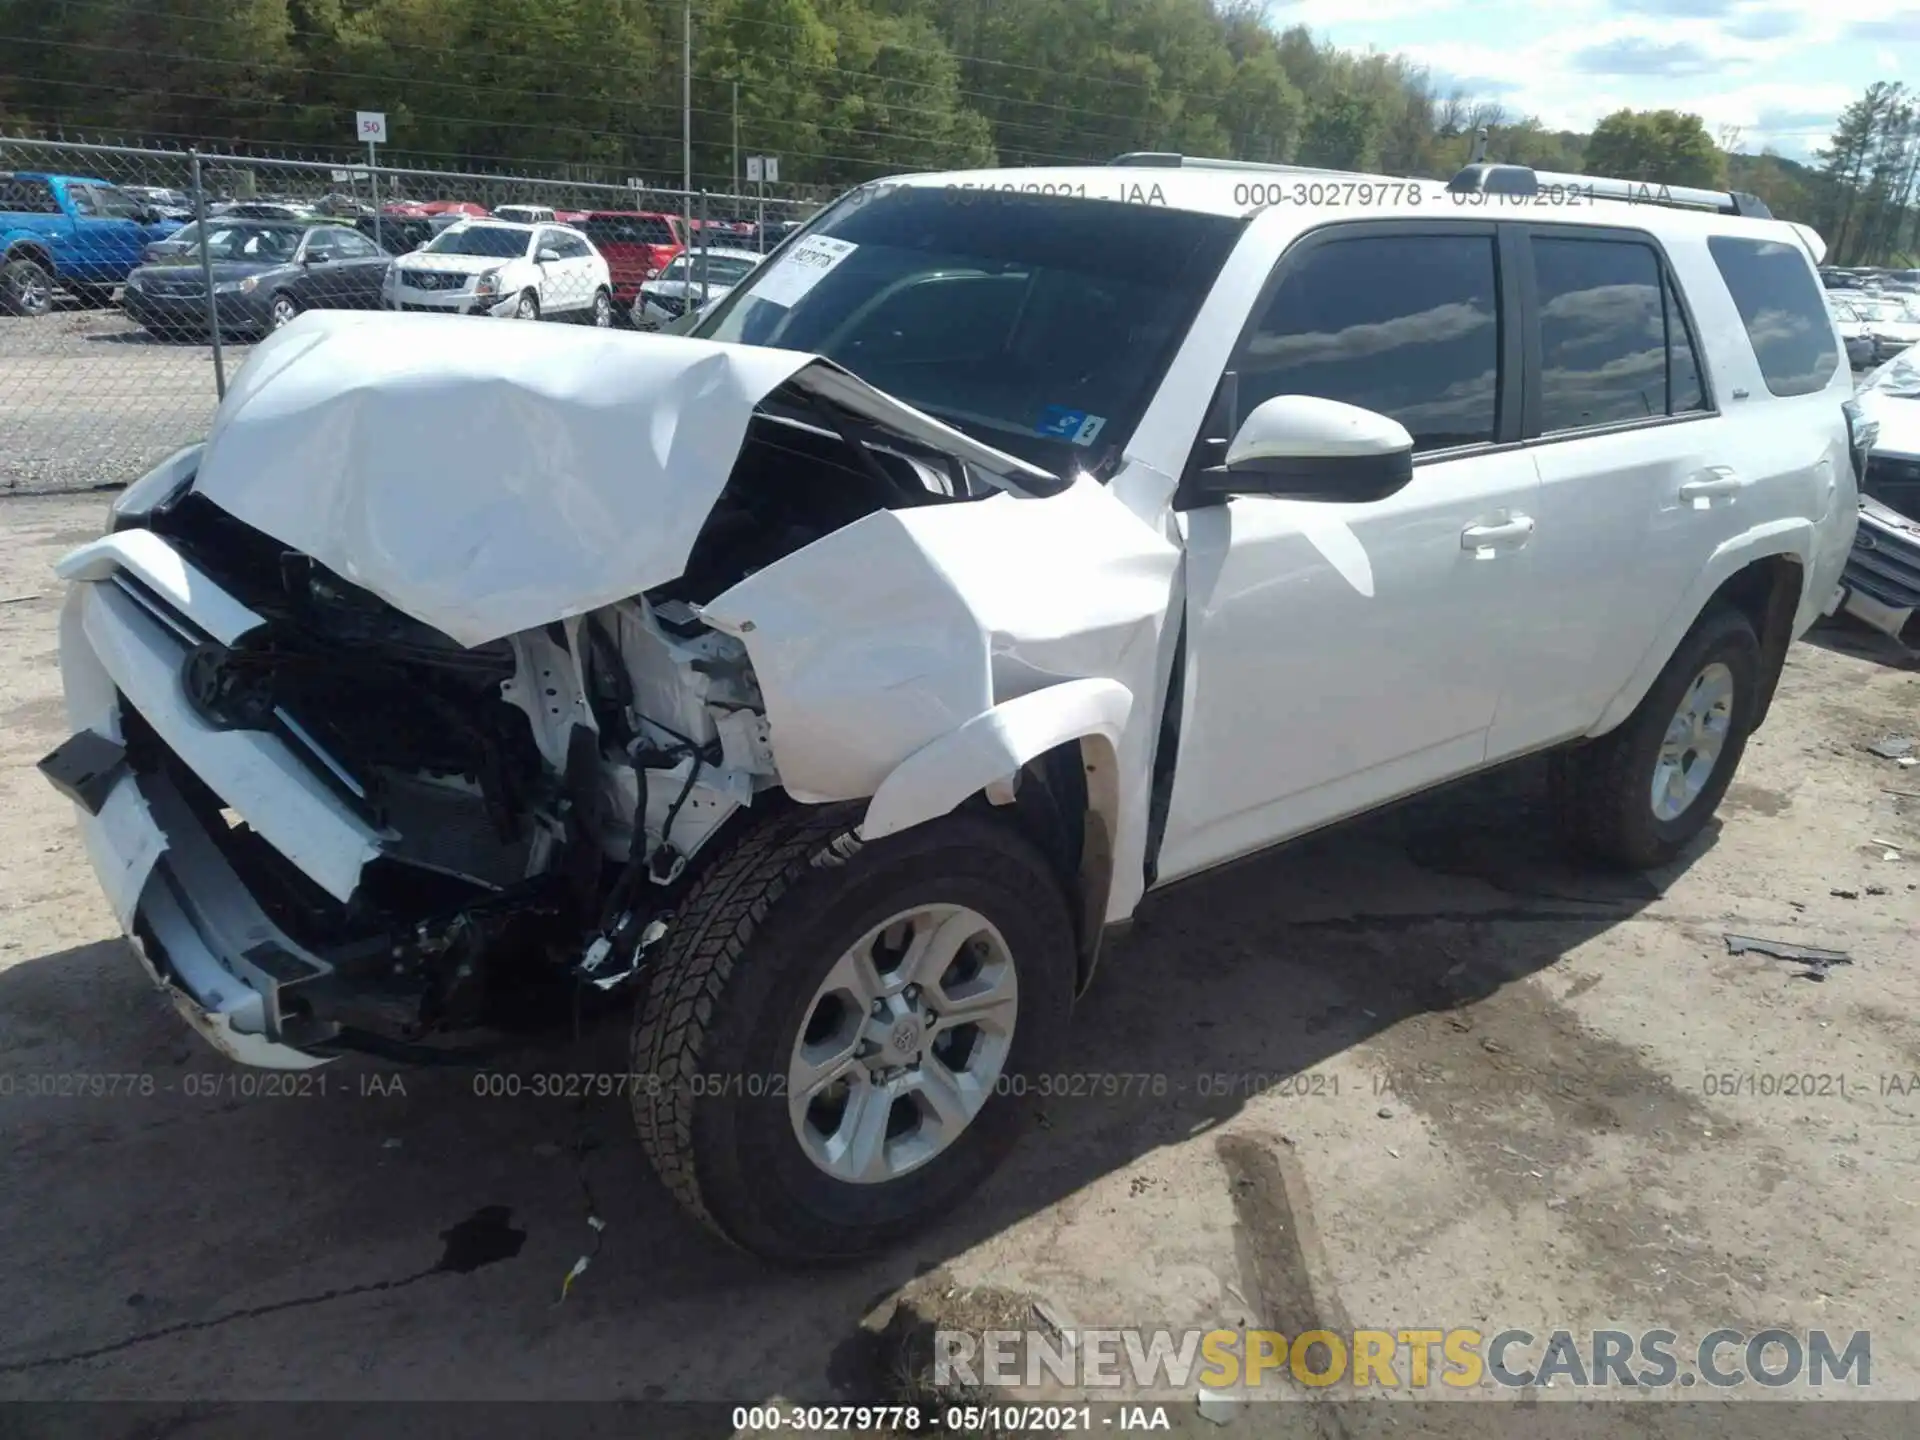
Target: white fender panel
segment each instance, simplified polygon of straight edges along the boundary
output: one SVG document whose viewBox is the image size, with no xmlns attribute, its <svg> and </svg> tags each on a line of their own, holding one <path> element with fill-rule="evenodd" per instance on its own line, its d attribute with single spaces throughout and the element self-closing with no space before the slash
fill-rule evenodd
<svg viewBox="0 0 1920 1440">
<path fill-rule="evenodd" d="M 1648 648 L 1630 680 L 1615 696 L 1588 734 L 1593 737 L 1604 734 L 1624 722 L 1651 688 L 1664 666 L 1717 589 L 1737 571 L 1757 561 L 1783 555 L 1799 562 L 1805 571 L 1811 569 L 1811 557 L 1819 540 L 1813 523 L 1803 517 L 1787 517 L 1756 526 L 1722 545 L 1707 561 L 1679 606 L 1672 612 L 1654 643 Z M 1796 619 L 1807 610 L 1807 588 L 1803 578 L 1803 594 Z"/>
<path fill-rule="evenodd" d="M 870 802 L 860 832 L 863 839 L 875 840 L 948 813 L 968 797 L 1017 773 L 1027 762 L 1064 743 L 1099 734 L 1116 753 L 1134 701 L 1130 690 L 1114 680 L 1095 678 L 1065 682 L 999 704 L 911 754 L 886 777 Z"/>
</svg>

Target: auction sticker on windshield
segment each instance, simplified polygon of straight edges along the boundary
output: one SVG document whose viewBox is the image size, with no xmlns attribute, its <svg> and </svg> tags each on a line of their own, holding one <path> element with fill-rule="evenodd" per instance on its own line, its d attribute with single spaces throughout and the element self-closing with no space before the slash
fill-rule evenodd
<svg viewBox="0 0 1920 1440">
<path fill-rule="evenodd" d="M 1054 405 L 1046 406 L 1035 430 L 1036 434 L 1053 438 L 1067 439 L 1080 446 L 1090 445 L 1104 426 L 1105 417 L 1091 415 L 1087 412 Z"/>
<path fill-rule="evenodd" d="M 756 298 L 791 307 L 858 248 L 855 243 L 827 236 L 810 236 L 799 243 L 773 267 L 752 290 Z"/>
</svg>

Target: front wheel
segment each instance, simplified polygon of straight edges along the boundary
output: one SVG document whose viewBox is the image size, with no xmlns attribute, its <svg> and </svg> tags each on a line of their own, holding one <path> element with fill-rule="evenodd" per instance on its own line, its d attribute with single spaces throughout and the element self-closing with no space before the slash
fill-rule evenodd
<svg viewBox="0 0 1920 1440">
<path fill-rule="evenodd" d="M 292 322 L 299 315 L 299 306 L 291 296 L 282 293 L 274 296 L 270 308 L 270 323 L 272 329 L 279 330 Z"/>
<path fill-rule="evenodd" d="M 540 306 L 538 298 L 534 291 L 528 290 L 521 294 L 513 314 L 515 319 L 526 320 L 538 320 L 540 316 Z"/>
<path fill-rule="evenodd" d="M 633 1110 L 644 1150 L 683 1207 L 733 1243 L 770 1260 L 851 1259 L 918 1234 L 982 1183 L 1017 1140 L 1038 1070 L 1059 1053 L 1071 1008 L 1075 948 L 1065 900 L 1045 857 L 1004 821 L 964 811 L 866 845 L 856 838 L 857 807 L 805 807 L 764 823 L 740 839 L 688 898 L 635 1016 Z"/>
<path fill-rule="evenodd" d="M 54 303 L 54 286 L 50 273 L 34 259 L 16 258 L 0 263 L 0 313 L 35 318 L 51 313 Z"/>
<path fill-rule="evenodd" d="M 1710 608 L 1683 640 L 1636 710 L 1615 731 L 1553 759 L 1556 806 L 1565 836 L 1585 856 L 1628 868 L 1645 869 L 1672 862 L 1712 817 L 1736 770 L 1756 714 L 1762 658 L 1760 644 L 1748 617 L 1730 608 Z"/>
</svg>

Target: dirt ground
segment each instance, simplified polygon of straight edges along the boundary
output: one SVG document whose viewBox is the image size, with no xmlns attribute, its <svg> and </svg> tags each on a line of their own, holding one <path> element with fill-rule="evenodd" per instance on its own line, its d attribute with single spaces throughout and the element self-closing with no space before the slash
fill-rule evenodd
<svg viewBox="0 0 1920 1440">
<path fill-rule="evenodd" d="M 0 1315 L 0 1398 L 680 1398 L 718 1401 L 873 1399 L 871 1336 L 905 1286 L 932 1303 L 987 1285 L 1035 1299 L 1078 1326 L 1528 1329 L 1871 1329 L 1874 1396 L 1920 1399 L 1920 774 L 1863 748 L 1889 732 L 1920 731 L 1920 680 L 1863 631 L 1823 629 L 1794 650 L 1774 709 L 1709 835 L 1684 862 L 1648 879 L 1581 876 L 1553 857 L 1537 765 L 1488 776 L 1153 897 L 1081 1006 L 1063 1075 L 1161 1076 L 1126 1095 L 1066 1095 L 969 1211 L 902 1254 L 833 1274 L 773 1272 L 727 1251 L 680 1218 L 642 1163 L 623 1101 L 483 1097 L 467 1072 L 389 1074 L 343 1061 L 324 1096 L 260 1099 L 155 996 L 119 940 L 62 802 L 31 766 L 65 735 L 55 658 L 56 556 L 97 533 L 107 500 L 95 496 L 0 499 L 0 826 Z M 1816 984 L 1802 966 L 1728 951 L 1727 931 L 1841 949 L 1853 957 Z M 613 1032 L 516 1064 L 520 1074 L 622 1070 L 623 1036 Z M 117 1094 L 44 1094 L 61 1075 L 124 1077 Z M 561 1301 L 562 1279 L 583 1253 L 593 1261 Z"/>
</svg>

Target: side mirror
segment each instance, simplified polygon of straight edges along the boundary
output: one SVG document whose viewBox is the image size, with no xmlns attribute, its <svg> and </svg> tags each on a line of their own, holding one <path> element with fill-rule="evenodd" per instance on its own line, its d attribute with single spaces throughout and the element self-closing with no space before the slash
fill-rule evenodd
<svg viewBox="0 0 1920 1440">
<path fill-rule="evenodd" d="M 562 258 L 559 252 L 555 248 L 548 247 L 538 250 L 536 258 L 538 264 L 558 263 Z"/>
<path fill-rule="evenodd" d="M 1193 499 L 1200 504 L 1220 503 L 1235 495 L 1254 494 L 1357 504 L 1386 498 L 1404 487 L 1412 478 L 1413 439 L 1404 426 L 1390 417 L 1345 403 L 1312 396 L 1282 395 L 1261 402 L 1242 422 L 1220 466 L 1201 471 L 1193 480 Z"/>
</svg>

